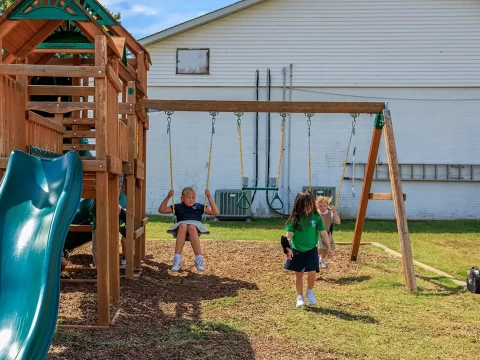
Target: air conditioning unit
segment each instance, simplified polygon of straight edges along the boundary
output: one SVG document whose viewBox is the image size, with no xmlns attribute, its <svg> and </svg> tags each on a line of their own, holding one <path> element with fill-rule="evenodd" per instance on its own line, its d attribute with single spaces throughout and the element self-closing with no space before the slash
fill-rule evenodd
<svg viewBox="0 0 480 360">
<path fill-rule="evenodd" d="M 319 196 L 325 196 L 333 198 L 331 204 L 335 204 L 336 192 L 336 187 L 330 187 L 312 186 L 312 192 L 315 197 L 315 198 Z M 308 190 L 309 188 L 308 186 L 304 186 L 303 188 L 302 186 L 302 190 Z"/>
<path fill-rule="evenodd" d="M 252 208 L 244 209 L 240 208 L 237 203 L 241 196 L 243 190 L 231 189 L 221 189 L 215 191 L 215 201 L 219 210 L 219 215 L 216 217 L 221 220 L 236 219 L 248 219 L 252 217 Z M 252 191 L 245 191 L 245 195 L 250 203 L 252 196 Z M 242 206 L 246 207 L 248 202 L 242 201 Z"/>
</svg>

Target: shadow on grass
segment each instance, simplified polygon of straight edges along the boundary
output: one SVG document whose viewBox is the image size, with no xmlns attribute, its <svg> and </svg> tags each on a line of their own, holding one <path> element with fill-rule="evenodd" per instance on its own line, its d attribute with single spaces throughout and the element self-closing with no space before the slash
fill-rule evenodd
<svg viewBox="0 0 480 360">
<path fill-rule="evenodd" d="M 337 279 L 334 283 L 335 283 L 339 285 L 349 285 L 357 283 L 360 283 L 372 279 L 372 277 L 370 276 L 356 276 L 352 277 L 345 277 Z"/>
<path fill-rule="evenodd" d="M 321 315 L 325 315 L 334 316 L 340 319 L 348 321 L 356 321 L 364 323 L 375 324 L 379 324 L 379 321 L 372 317 L 368 315 L 351 314 L 343 311 L 323 308 L 317 307 L 305 307 L 305 310 L 311 312 Z"/>
<path fill-rule="evenodd" d="M 459 285 L 454 284 L 449 278 L 443 276 L 429 277 L 425 276 L 417 275 L 417 278 L 425 281 L 430 283 L 435 286 L 435 289 L 425 289 L 419 286 L 417 286 L 418 291 L 417 295 L 420 296 L 432 297 L 435 296 L 449 296 L 456 295 L 465 291 L 464 287 Z"/>
</svg>

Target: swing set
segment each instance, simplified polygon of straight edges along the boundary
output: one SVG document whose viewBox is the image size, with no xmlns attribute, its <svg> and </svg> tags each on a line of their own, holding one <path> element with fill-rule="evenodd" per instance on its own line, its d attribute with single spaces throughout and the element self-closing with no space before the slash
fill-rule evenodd
<svg viewBox="0 0 480 360">
<path fill-rule="evenodd" d="M 368 114 L 375 115 L 373 130 L 369 152 L 352 242 L 351 261 L 357 261 L 358 254 L 369 200 L 393 200 L 402 256 L 404 274 L 406 287 L 410 291 L 416 291 L 417 289 L 407 221 L 403 194 L 394 137 L 391 113 L 386 103 L 378 102 L 302 102 L 262 101 L 215 101 L 193 100 L 167 100 L 139 99 L 139 106 L 144 108 L 165 111 L 167 115 L 174 111 L 203 112 L 208 111 L 212 116 L 212 129 L 207 178 L 207 187 L 209 182 L 215 118 L 219 113 L 224 112 L 234 113 L 237 117 L 237 130 L 239 134 L 240 158 L 242 182 L 242 191 L 251 190 L 273 190 L 277 193 L 274 199 L 282 203 L 278 193 L 279 178 L 281 166 L 285 129 L 285 119 L 288 113 L 302 113 L 306 114 L 309 133 L 309 152 L 308 156 L 309 176 L 309 185 L 311 189 L 311 166 L 310 133 L 311 120 L 314 114 L 321 113 L 344 113 L 352 115 L 352 129 L 343 168 L 342 175 L 335 206 L 338 206 L 350 145 L 355 132 L 356 120 L 360 114 Z M 280 113 L 282 119 L 279 163 L 276 187 L 248 187 L 243 184 L 243 160 L 241 134 L 241 116 L 246 112 L 270 113 L 275 112 Z M 382 134 L 384 135 L 392 193 L 370 193 Z M 173 189 L 173 175 L 172 164 L 170 168 L 171 178 L 171 185 Z M 172 163 L 171 137 L 170 139 L 170 165 Z M 242 201 L 247 200 L 244 195 Z M 172 135 L 169 127 L 169 135 Z"/>
</svg>

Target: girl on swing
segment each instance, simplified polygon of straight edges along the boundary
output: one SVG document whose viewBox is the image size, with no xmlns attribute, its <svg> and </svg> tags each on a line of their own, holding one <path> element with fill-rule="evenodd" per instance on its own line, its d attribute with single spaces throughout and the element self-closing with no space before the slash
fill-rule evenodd
<svg viewBox="0 0 480 360">
<path fill-rule="evenodd" d="M 202 254 L 199 237 L 200 234 L 209 234 L 209 231 L 202 222 L 202 218 L 204 214 L 218 216 L 219 211 L 208 189 L 205 190 L 205 194 L 211 207 L 208 207 L 203 204 L 196 203 L 196 191 L 191 187 L 187 187 L 182 190 L 181 203 L 175 204 L 167 207 L 169 200 L 174 194 L 174 190 L 170 190 L 168 194 L 159 207 L 158 212 L 162 214 L 170 214 L 174 213 L 176 217 L 176 223 L 166 231 L 171 234 L 176 238 L 175 251 L 173 263 L 171 270 L 175 272 L 179 271 L 182 265 L 181 255 L 186 241 L 190 241 L 194 252 L 196 256 L 195 261 L 195 265 L 198 271 L 205 271 L 204 260 Z"/>
</svg>

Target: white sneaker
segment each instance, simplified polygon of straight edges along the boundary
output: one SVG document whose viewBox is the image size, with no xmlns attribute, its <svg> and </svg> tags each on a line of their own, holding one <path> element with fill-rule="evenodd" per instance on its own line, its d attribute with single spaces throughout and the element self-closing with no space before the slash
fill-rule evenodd
<svg viewBox="0 0 480 360">
<path fill-rule="evenodd" d="M 178 258 L 174 257 L 173 264 L 171 271 L 176 272 L 178 272 L 180 270 L 182 263 L 181 258 Z"/>
<path fill-rule="evenodd" d="M 298 295 L 296 305 L 297 309 L 298 307 L 302 307 L 305 306 L 304 300 L 304 296 L 302 295 Z"/>
<path fill-rule="evenodd" d="M 328 265 L 327 261 L 323 258 L 320 258 L 320 265 L 321 265 L 326 269 L 328 269 Z"/>
<path fill-rule="evenodd" d="M 203 257 L 198 257 L 195 261 L 195 265 L 198 271 L 203 271 L 201 272 L 205 271 L 205 269 Z"/>
<path fill-rule="evenodd" d="M 308 289 L 306 290 L 306 294 L 309 304 L 310 305 L 314 305 L 316 304 L 316 300 L 315 295 L 313 289 Z"/>
<path fill-rule="evenodd" d="M 120 267 L 121 269 L 125 269 L 126 267 L 126 259 L 125 257 L 121 257 L 120 260 Z"/>
</svg>

